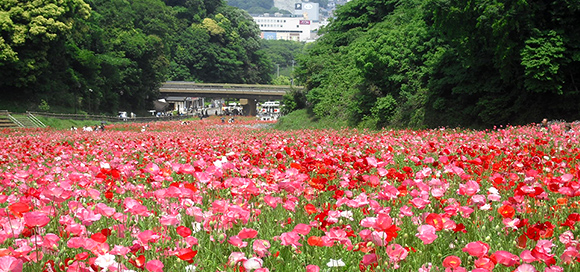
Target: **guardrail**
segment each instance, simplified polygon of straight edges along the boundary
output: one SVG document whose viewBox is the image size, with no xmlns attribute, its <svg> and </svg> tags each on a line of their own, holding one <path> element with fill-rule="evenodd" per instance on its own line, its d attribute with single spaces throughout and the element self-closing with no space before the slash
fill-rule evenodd
<svg viewBox="0 0 580 272">
<path fill-rule="evenodd" d="M 22 128 L 23 127 L 25 127 L 20 121 L 15 118 L 9 113 L 7 115 L 10 120 L 17 125 Z"/>
<path fill-rule="evenodd" d="M 169 81 L 163 83 L 161 87 L 178 86 L 186 86 L 190 88 L 195 87 L 202 89 L 228 89 L 232 90 L 239 89 L 265 90 L 278 90 L 283 91 L 294 89 L 304 89 L 304 86 L 290 85 L 272 85 L 250 84 L 233 84 L 221 83 L 223 84 L 215 83 L 199 83 L 183 81 Z"/>
<path fill-rule="evenodd" d="M 38 127 L 44 128 L 47 126 L 35 116 L 30 112 L 28 111 L 26 112 L 28 117 L 28 118 L 34 125 Z"/>
<path fill-rule="evenodd" d="M 272 85 L 238 84 L 197 83 L 193 82 L 184 82 L 176 81 L 174 82 L 166 82 L 159 88 L 159 92 L 164 95 L 185 96 L 183 95 L 195 96 L 216 97 L 245 98 L 274 99 L 279 99 L 288 92 L 295 90 L 303 90 L 304 86 Z"/>
</svg>

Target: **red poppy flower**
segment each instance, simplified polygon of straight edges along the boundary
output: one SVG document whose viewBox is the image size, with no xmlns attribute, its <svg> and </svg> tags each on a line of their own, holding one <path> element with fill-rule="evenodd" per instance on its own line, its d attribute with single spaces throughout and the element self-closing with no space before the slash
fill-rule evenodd
<svg viewBox="0 0 580 272">
<path fill-rule="evenodd" d="M 91 239 L 99 243 L 105 243 L 107 239 L 107 236 L 106 236 L 100 232 L 99 232 L 92 235 L 91 234 Z"/>
<path fill-rule="evenodd" d="M 28 204 L 20 202 L 18 202 L 8 206 L 8 208 L 14 215 L 18 217 L 22 217 L 24 213 L 25 213 L 31 210 L 30 206 Z"/>
<path fill-rule="evenodd" d="M 440 215 L 435 213 L 430 213 L 427 217 L 425 222 L 430 225 L 434 227 L 435 227 L 436 231 L 440 231 L 443 230 L 444 226 L 443 221 Z"/>
<path fill-rule="evenodd" d="M 311 236 L 307 239 L 307 243 L 311 246 L 316 246 L 321 247 L 323 246 L 323 242 L 321 237 L 315 236 Z"/>
<path fill-rule="evenodd" d="M 189 248 L 182 248 L 177 251 L 176 256 L 180 259 L 186 261 L 190 263 L 193 263 L 193 259 L 196 255 L 197 254 L 197 250 L 195 251 Z"/>
<path fill-rule="evenodd" d="M 451 255 L 453 256 L 451 256 L 446 257 L 443 261 L 443 267 L 448 268 L 456 268 L 460 266 L 461 264 L 461 260 L 459 257 Z"/>
<path fill-rule="evenodd" d="M 191 229 L 187 228 L 189 227 L 182 226 L 180 226 L 176 228 L 176 231 L 180 236 L 185 238 L 186 237 L 190 236 L 192 233 Z"/>
<path fill-rule="evenodd" d="M 136 267 L 142 269 L 144 269 L 145 264 L 146 260 L 145 256 L 143 255 L 141 255 L 136 258 L 131 258 L 127 261 L 132 264 Z"/>
<path fill-rule="evenodd" d="M 503 218 L 513 218 L 514 214 L 515 216 L 515 211 L 513 207 L 509 205 L 505 205 L 499 208 L 498 207 L 498 211 Z"/>
</svg>

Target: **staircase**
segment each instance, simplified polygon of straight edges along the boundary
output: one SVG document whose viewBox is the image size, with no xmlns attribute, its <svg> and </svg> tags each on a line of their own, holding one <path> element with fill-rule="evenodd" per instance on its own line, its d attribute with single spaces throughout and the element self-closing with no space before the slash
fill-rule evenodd
<svg viewBox="0 0 580 272">
<path fill-rule="evenodd" d="M 46 125 L 30 112 L 27 111 L 26 114 L 27 114 L 27 118 L 35 125 L 35 127 L 45 128 L 46 126 Z"/>
<path fill-rule="evenodd" d="M 27 127 L 25 128 L 37 127 L 28 117 L 27 115 L 13 114 L 15 115 L 10 115 L 15 119 L 16 119 L 19 124 L 20 127 Z"/>
<path fill-rule="evenodd" d="M 15 128 L 19 127 L 17 124 L 12 121 L 9 117 L 10 115 L 8 111 L 4 110 L 0 110 L 0 129 L 9 128 Z"/>
<path fill-rule="evenodd" d="M 25 114 L 13 115 L 9 112 L 5 110 L 0 110 L 0 128 L 10 128 L 29 127 L 27 128 L 36 127 L 46 127 L 42 122 L 29 112 Z"/>
</svg>

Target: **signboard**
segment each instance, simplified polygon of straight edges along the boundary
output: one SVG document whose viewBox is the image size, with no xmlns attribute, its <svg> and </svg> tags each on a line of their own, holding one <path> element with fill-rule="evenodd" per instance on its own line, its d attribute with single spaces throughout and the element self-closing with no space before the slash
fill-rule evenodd
<svg viewBox="0 0 580 272">
<path fill-rule="evenodd" d="M 295 10 L 302 10 L 302 3 L 295 3 Z"/>
<path fill-rule="evenodd" d="M 276 40 L 277 38 L 276 33 L 274 32 L 263 32 L 263 39 L 268 40 Z"/>
<path fill-rule="evenodd" d="M 310 25 L 310 20 L 300 20 L 299 23 L 301 25 Z"/>
</svg>

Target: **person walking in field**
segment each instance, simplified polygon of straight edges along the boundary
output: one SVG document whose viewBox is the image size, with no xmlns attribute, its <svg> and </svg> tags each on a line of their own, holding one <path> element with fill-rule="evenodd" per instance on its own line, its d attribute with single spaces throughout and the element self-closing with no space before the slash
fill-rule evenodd
<svg viewBox="0 0 580 272">
<path fill-rule="evenodd" d="M 548 122 L 547 118 L 544 118 L 539 125 L 540 129 L 544 130 L 544 129 L 548 132 L 550 132 L 550 126 Z"/>
</svg>

